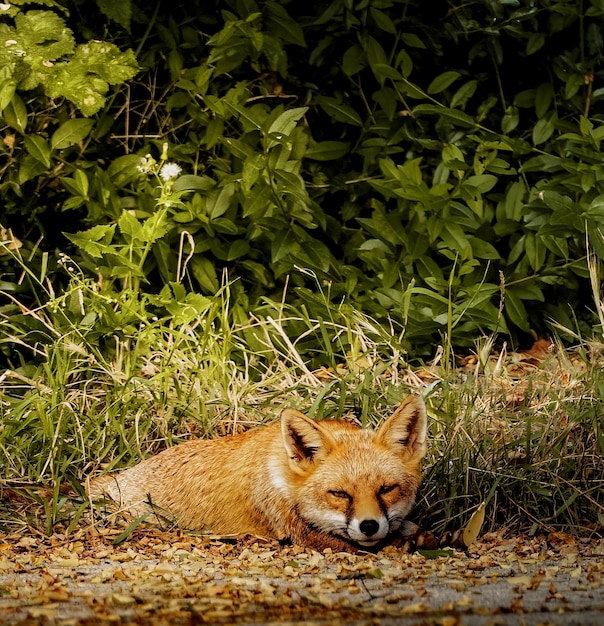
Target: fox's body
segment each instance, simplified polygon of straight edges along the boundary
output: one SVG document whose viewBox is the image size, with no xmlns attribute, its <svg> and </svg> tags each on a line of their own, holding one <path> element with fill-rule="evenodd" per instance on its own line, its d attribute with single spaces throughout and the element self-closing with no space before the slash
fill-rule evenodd
<svg viewBox="0 0 604 626">
<path fill-rule="evenodd" d="M 212 440 L 198 440 L 178 445 L 118 474 L 102 476 L 90 482 L 89 495 L 93 500 L 107 495 L 129 514 L 137 517 L 152 509 L 159 516 L 175 519 L 182 528 L 209 529 L 218 534 L 252 534 L 279 539 L 288 538 L 297 543 L 320 549 L 328 547 L 338 550 L 375 545 L 400 528 L 413 504 L 420 481 L 420 462 L 425 453 L 426 415 L 423 400 L 410 396 L 376 432 L 339 420 L 314 421 L 291 409 L 282 411 L 281 421 L 239 435 Z"/>
</svg>

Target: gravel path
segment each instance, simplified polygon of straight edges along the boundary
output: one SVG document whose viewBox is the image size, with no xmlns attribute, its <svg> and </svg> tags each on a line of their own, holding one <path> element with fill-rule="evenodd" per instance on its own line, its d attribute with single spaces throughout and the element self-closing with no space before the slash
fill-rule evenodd
<svg viewBox="0 0 604 626">
<path fill-rule="evenodd" d="M 329 554 L 250 538 L 236 542 L 148 530 L 139 531 L 118 547 L 112 546 L 113 533 L 98 534 L 87 530 L 72 540 L 55 537 L 44 541 L 28 537 L 0 537 L 0 624 L 42 624 L 78 625 L 91 624 L 245 624 L 458 625 L 604 625 L 604 541 L 576 541 L 564 535 L 525 540 L 489 536 L 473 545 L 468 553 L 453 551 L 446 555 L 406 553 L 390 547 L 377 554 Z"/>
</svg>

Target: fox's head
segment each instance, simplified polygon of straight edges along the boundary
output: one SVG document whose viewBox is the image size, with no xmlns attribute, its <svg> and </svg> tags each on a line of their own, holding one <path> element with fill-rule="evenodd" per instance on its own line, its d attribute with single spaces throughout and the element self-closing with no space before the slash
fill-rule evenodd
<svg viewBox="0 0 604 626">
<path fill-rule="evenodd" d="M 420 482 L 420 461 L 425 456 L 427 422 L 425 404 L 420 396 L 409 396 L 377 431 L 360 428 L 339 420 L 314 421 L 295 410 L 285 409 L 282 413 L 282 432 L 285 451 L 287 455 L 287 469 L 279 476 L 273 475 L 273 482 L 288 497 L 299 516 L 314 530 L 331 534 L 364 547 L 375 545 L 401 526 L 413 505 Z"/>
</svg>

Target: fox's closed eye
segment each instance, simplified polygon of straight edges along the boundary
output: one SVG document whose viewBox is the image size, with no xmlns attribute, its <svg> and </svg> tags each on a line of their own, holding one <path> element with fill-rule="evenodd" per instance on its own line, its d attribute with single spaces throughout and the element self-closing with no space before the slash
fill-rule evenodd
<svg viewBox="0 0 604 626">
<path fill-rule="evenodd" d="M 394 485 L 384 485 L 380 487 L 379 492 L 380 495 L 386 494 L 391 492 L 395 490 L 398 486 L 397 484 L 392 484 Z"/>
<path fill-rule="evenodd" d="M 329 494 L 335 497 L 343 499 L 350 500 L 352 499 L 350 495 L 346 491 L 340 490 L 329 490 Z"/>
</svg>

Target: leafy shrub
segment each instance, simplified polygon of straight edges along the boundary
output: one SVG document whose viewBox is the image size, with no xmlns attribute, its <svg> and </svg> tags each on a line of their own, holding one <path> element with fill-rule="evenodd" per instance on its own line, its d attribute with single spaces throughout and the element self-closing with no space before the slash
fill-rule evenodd
<svg viewBox="0 0 604 626">
<path fill-rule="evenodd" d="M 546 319 L 589 333 L 587 254 L 604 257 L 600 144 L 602 137 L 602 4 L 594 1 L 581 8 L 569 0 L 543 2 L 483 0 L 461 6 L 405 0 L 358 3 L 336 0 L 312 5 L 270 1 L 218 0 L 160 7 L 149 17 L 134 3 L 101 2 L 122 52 L 112 43 L 94 44 L 94 55 L 106 50 L 104 59 L 87 68 L 77 32 L 100 34 L 105 25 L 101 13 L 73 12 L 71 28 L 55 40 L 42 32 L 40 41 L 56 55 L 52 69 L 34 73 L 45 60 L 36 52 L 37 40 L 24 39 L 25 57 L 11 60 L 0 90 L 7 162 L 0 190 L 6 209 L 3 225 L 23 241 L 22 258 L 30 259 L 37 275 L 67 281 L 52 250 L 68 250 L 111 294 L 134 284 L 163 311 L 170 303 L 169 291 L 177 285 L 208 296 L 219 290 L 226 270 L 241 310 L 257 309 L 265 298 L 282 299 L 309 307 L 318 318 L 329 314 L 322 299 L 313 297 L 317 280 L 326 284 L 334 309 L 344 301 L 402 330 L 412 356 L 431 355 L 435 341 L 467 348 L 479 334 L 493 331 L 521 338 L 528 331 L 546 332 Z M 117 84 L 130 79 L 135 68 L 131 50 L 136 50 L 144 72 L 106 101 L 104 110 L 87 108 L 75 78 L 86 75 L 101 104 L 111 76 Z M 184 174 L 173 181 L 168 198 L 156 179 L 139 171 L 150 161 L 178 163 Z M 15 39 L 41 16 L 11 6 L 12 25 L 3 27 L 4 40 Z M 4 290 L 26 291 L 8 261 Z M 59 72 L 72 67 L 74 82 L 60 88 Z M 54 9 L 52 21 L 66 23 L 60 9 Z"/>
</svg>

